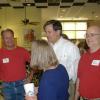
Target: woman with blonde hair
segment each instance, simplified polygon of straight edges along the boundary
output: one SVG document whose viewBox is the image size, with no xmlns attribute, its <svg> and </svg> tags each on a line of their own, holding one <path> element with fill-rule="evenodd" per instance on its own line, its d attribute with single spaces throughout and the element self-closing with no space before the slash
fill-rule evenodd
<svg viewBox="0 0 100 100">
<path fill-rule="evenodd" d="M 44 72 L 41 78 L 39 85 L 37 97 L 38 100 L 68 100 L 69 94 L 68 95 L 69 79 L 68 74 L 64 66 L 60 64 L 59 63 L 55 54 L 52 47 L 51 47 L 47 41 L 43 40 L 35 40 L 35 42 L 34 40 L 32 44 L 31 57 L 31 67 L 33 67 L 33 68 L 38 66 L 38 67 L 43 69 L 44 71 Z M 35 96 L 31 97 L 33 96 L 26 96 L 26 100 L 36 100 Z"/>
</svg>

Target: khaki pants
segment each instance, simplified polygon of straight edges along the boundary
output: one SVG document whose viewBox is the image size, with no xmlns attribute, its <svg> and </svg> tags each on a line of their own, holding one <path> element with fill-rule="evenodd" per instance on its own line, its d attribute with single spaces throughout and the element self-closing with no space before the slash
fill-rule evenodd
<svg viewBox="0 0 100 100">
<path fill-rule="evenodd" d="M 0 100 L 5 100 L 2 98 L 4 97 L 0 95 Z"/>
<path fill-rule="evenodd" d="M 80 96 L 80 100 L 100 100 L 100 98 L 93 99 L 89 99 L 81 97 Z"/>
<path fill-rule="evenodd" d="M 69 90 L 69 96 L 70 94 L 69 99 L 70 100 L 74 100 L 75 89 L 75 85 L 71 79 L 69 82 L 69 88 L 68 92 Z"/>
</svg>

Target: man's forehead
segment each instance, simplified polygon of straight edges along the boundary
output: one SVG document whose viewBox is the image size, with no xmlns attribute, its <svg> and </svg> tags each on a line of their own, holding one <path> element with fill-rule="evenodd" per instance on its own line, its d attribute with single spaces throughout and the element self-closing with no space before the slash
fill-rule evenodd
<svg viewBox="0 0 100 100">
<path fill-rule="evenodd" d="M 96 26 L 92 26 L 88 28 L 87 31 L 88 32 L 93 32 L 100 33 L 100 27 Z"/>
</svg>

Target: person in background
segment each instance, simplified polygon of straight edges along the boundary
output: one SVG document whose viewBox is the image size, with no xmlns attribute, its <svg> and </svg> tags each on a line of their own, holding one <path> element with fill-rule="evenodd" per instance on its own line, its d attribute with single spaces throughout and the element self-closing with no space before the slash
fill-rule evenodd
<svg viewBox="0 0 100 100">
<path fill-rule="evenodd" d="M 85 52 L 82 56 L 80 60 L 78 70 L 78 74 L 76 86 L 75 99 L 73 100 L 78 100 L 78 97 L 81 96 L 82 100 L 100 100 L 100 27 L 98 26 L 91 26 L 87 29 L 86 36 L 86 41 L 89 48 L 89 49 L 86 53 Z"/>
<path fill-rule="evenodd" d="M 58 60 L 60 64 L 64 65 L 68 73 L 70 82 L 69 90 L 70 94 L 70 100 L 73 100 L 74 98 L 74 91 L 75 83 L 77 75 L 77 70 L 78 64 L 80 57 L 80 53 L 78 47 L 72 43 L 72 42 L 68 40 L 63 38 L 62 35 L 62 26 L 60 22 L 61 21 L 55 20 L 51 20 L 47 21 L 44 25 L 44 27 L 43 27 L 47 37 L 49 43 L 50 43 L 54 50 Z"/>
<path fill-rule="evenodd" d="M 79 51 L 80 49 L 80 54 L 83 55 L 88 49 L 88 47 L 86 41 L 80 41 L 80 43 L 78 45 Z"/>
<path fill-rule="evenodd" d="M 3 89 L 2 93 L 3 91 L 4 100 L 24 100 L 24 89 L 23 87 L 24 81 L 26 78 L 26 68 L 25 63 L 26 61 L 30 61 L 30 55 L 28 51 L 21 47 L 17 46 L 16 45 L 14 39 L 14 33 L 12 29 L 6 28 L 8 29 L 2 30 L 1 34 L 2 42 L 3 45 L 1 49 L 0 50 L 0 80 L 4 81 L 3 82 L 2 85 Z"/>
<path fill-rule="evenodd" d="M 37 41 L 33 41 L 32 45 L 31 56 L 31 62 L 30 64 L 32 68 L 33 66 L 33 68 L 38 66 L 39 67 L 44 70 L 44 72 L 41 78 L 39 85 L 37 97 L 36 99 L 36 96 L 26 96 L 26 100 L 68 100 L 69 95 L 68 91 L 69 83 L 69 79 L 68 74 L 64 66 L 60 64 L 59 63 L 53 49 L 49 43 L 47 41 L 43 40 L 35 40 Z"/>
<path fill-rule="evenodd" d="M 68 36 L 67 35 L 62 33 L 61 36 L 65 39 L 69 40 Z"/>
</svg>

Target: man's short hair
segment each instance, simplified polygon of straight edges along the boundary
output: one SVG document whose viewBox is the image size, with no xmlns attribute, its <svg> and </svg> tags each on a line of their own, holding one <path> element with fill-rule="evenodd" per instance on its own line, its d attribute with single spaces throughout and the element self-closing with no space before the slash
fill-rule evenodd
<svg viewBox="0 0 100 100">
<path fill-rule="evenodd" d="M 50 20 L 46 22 L 43 27 L 45 31 L 45 28 L 46 26 L 51 24 L 53 27 L 53 28 L 55 31 L 60 30 L 62 35 L 62 26 L 60 21 L 56 20 Z"/>
<path fill-rule="evenodd" d="M 8 32 L 10 32 L 14 37 L 14 31 L 12 29 L 8 28 L 1 31 L 1 35 L 3 38 L 3 33 Z"/>
</svg>

